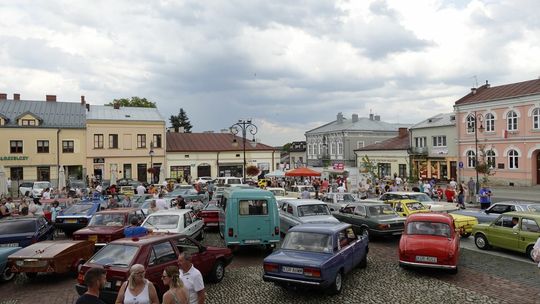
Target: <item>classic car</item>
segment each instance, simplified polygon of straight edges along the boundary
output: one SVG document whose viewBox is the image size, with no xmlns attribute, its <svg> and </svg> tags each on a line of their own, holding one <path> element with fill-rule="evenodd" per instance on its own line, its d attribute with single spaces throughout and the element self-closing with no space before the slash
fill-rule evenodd
<svg viewBox="0 0 540 304">
<path fill-rule="evenodd" d="M 448 212 L 458 210 L 459 208 L 455 203 L 451 203 L 443 202 L 433 201 L 431 197 L 424 193 L 416 192 L 387 192 L 380 196 L 379 200 L 383 201 L 396 200 L 401 200 L 406 199 L 415 200 L 420 202 L 431 210 L 437 212 Z"/>
<path fill-rule="evenodd" d="M 219 215 L 220 209 L 217 205 L 217 202 L 213 201 L 209 201 L 203 208 L 197 215 L 198 215 L 198 217 L 202 219 L 206 228 L 218 228 L 219 226 Z"/>
<path fill-rule="evenodd" d="M 540 204 L 524 201 L 505 201 L 499 202 L 493 204 L 485 210 L 477 210 L 469 209 L 459 210 L 451 213 L 454 214 L 459 214 L 473 217 L 477 218 L 479 223 L 490 223 L 495 219 L 499 217 L 499 215 L 507 212 L 520 211 L 540 212 Z"/>
<path fill-rule="evenodd" d="M 331 206 L 331 210 L 333 211 L 337 211 L 341 208 L 345 207 L 347 205 L 352 203 L 361 202 L 357 197 L 357 195 L 351 193 L 329 192 L 331 193 L 327 193 L 322 197 L 321 201 L 325 202 Z"/>
<path fill-rule="evenodd" d="M 268 187 L 265 189 L 273 193 L 277 201 L 284 199 L 287 199 L 287 193 L 284 188 L 274 187 Z"/>
<path fill-rule="evenodd" d="M 89 241 L 57 240 L 53 241 L 45 241 L 33 244 L 9 255 L 8 261 L 11 266 L 12 273 L 24 273 L 30 278 L 34 277 L 39 273 L 64 273 L 72 271 L 77 272 L 80 266 L 94 254 L 94 243 Z"/>
<path fill-rule="evenodd" d="M 154 196 L 151 194 L 145 194 L 141 195 L 135 195 L 130 198 L 131 204 L 130 208 L 131 207 L 136 208 L 142 208 L 142 206 L 145 202 L 147 199 L 151 199 Z"/>
<path fill-rule="evenodd" d="M 292 186 L 290 191 L 288 194 L 289 197 L 301 198 L 301 195 L 304 190 L 307 189 L 307 190 L 310 194 L 310 198 L 315 198 L 315 189 L 313 186 L 309 185 L 296 185 Z"/>
<path fill-rule="evenodd" d="M 189 209 L 170 209 L 168 210 L 162 210 L 151 214 L 146 218 L 142 224 L 142 226 L 150 229 L 156 232 L 161 232 L 180 233 L 196 239 L 201 240 L 204 238 L 204 222 L 195 216 L 193 211 Z"/>
<path fill-rule="evenodd" d="M 68 208 L 60 212 L 55 221 L 55 226 L 59 229 L 63 230 L 66 235 L 71 236 L 73 232 L 79 229 L 86 227 L 94 214 L 100 210 L 101 204 L 99 201 L 95 203 L 91 202 L 85 202 L 77 203 L 72 205 Z"/>
<path fill-rule="evenodd" d="M 540 212 L 509 212 L 499 215 L 497 219 L 490 223 L 479 224 L 473 227 L 473 232 L 476 246 L 480 249 L 486 250 L 492 247 L 496 247 L 519 252 L 524 253 L 532 259 L 532 250 L 535 243 L 540 236 Z"/>
<path fill-rule="evenodd" d="M 453 274 L 457 273 L 460 248 L 460 239 L 459 235 L 456 231 L 453 218 L 449 215 L 444 213 L 416 213 L 409 216 L 405 224 L 405 229 L 401 237 L 399 244 L 399 265 L 404 268 L 411 267 L 436 268 L 449 270 Z"/>
<path fill-rule="evenodd" d="M 327 205 L 323 202 L 312 199 L 288 199 L 280 202 L 281 204 L 279 212 L 280 224 L 280 231 L 285 234 L 290 228 L 299 224 L 308 223 L 338 223 L 339 221 L 334 217 L 332 215 Z"/>
<path fill-rule="evenodd" d="M 387 204 L 382 203 L 378 204 L 370 203 L 354 203 L 356 204 L 347 205 L 338 211 L 331 214 L 340 221 L 351 224 L 356 233 L 369 236 L 370 238 L 374 236 L 384 236 L 401 235 L 404 229 L 405 218 L 400 216 Z"/>
<path fill-rule="evenodd" d="M 335 224 L 304 224 L 292 227 L 286 236 L 280 249 L 265 258 L 263 266 L 264 270 L 263 280 L 284 286 L 300 286 L 326 289 L 332 293 L 340 293 L 342 289 L 343 276 L 357 266 L 363 268 L 367 266 L 367 258 L 369 242 L 367 236 L 357 236 L 349 223 L 341 223 Z"/>
<path fill-rule="evenodd" d="M 52 212 L 51 214 L 52 205 L 56 200 L 59 204 L 59 207 L 63 210 L 67 209 L 72 203 L 72 199 L 68 198 L 60 198 L 56 199 L 40 199 L 40 203 L 42 204 L 44 213 L 44 216 L 50 223 L 52 219 Z"/>
<path fill-rule="evenodd" d="M 11 271 L 11 267 L 8 266 L 8 256 L 13 253 L 18 251 L 22 247 L 0 247 L 0 281 L 8 281 L 12 280 L 15 276 L 15 275 L 16 274 Z"/>
<path fill-rule="evenodd" d="M 34 243 L 46 240 L 52 240 L 54 235 L 54 226 L 50 223 L 42 216 L 29 217 L 21 216 L 14 216 L 1 219 L 0 222 L 0 247 L 26 247 Z"/>
<path fill-rule="evenodd" d="M 124 237 L 124 228 L 130 224 L 132 218 L 137 218 L 141 224 L 146 216 L 141 209 L 131 208 L 116 208 L 97 212 L 91 219 L 88 225 L 84 228 L 78 230 L 73 233 L 73 240 L 88 240 L 93 242 L 97 248 L 102 247 L 107 243 Z"/>
<path fill-rule="evenodd" d="M 201 200 L 199 201 L 205 200 L 206 196 L 205 194 L 200 194 L 193 188 L 184 189 L 182 188 L 178 188 L 173 191 L 168 193 L 163 197 L 166 198 L 175 198 L 179 196 L 182 196 L 186 202 L 194 200 Z"/>
<path fill-rule="evenodd" d="M 115 303 L 120 286 L 128 279 L 130 267 L 135 264 L 142 264 L 146 268 L 145 278 L 152 282 L 160 296 L 170 288 L 164 285 L 161 279 L 162 273 L 167 266 L 176 266 L 179 253 L 186 252 L 192 254 L 192 261 L 194 265 L 202 274 L 205 279 L 214 282 L 220 282 L 225 274 L 225 268 L 232 260 L 233 256 L 231 250 L 227 248 L 204 246 L 195 240 L 184 235 L 176 234 L 158 234 L 154 233 L 140 238 L 127 238 L 116 240 L 108 244 L 99 251 L 84 264 L 79 271 L 78 282 L 75 287 L 79 295 L 85 293 L 87 288 L 84 284 L 84 275 L 91 267 L 99 267 L 107 269 L 107 282 L 104 289 L 100 293 L 100 298 L 107 303 Z"/>
</svg>

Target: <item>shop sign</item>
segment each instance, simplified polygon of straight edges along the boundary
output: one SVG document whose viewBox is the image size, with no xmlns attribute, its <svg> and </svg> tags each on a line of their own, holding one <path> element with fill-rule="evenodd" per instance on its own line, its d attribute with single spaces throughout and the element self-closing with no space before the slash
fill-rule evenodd
<svg viewBox="0 0 540 304">
<path fill-rule="evenodd" d="M 8 161 L 12 160 L 16 161 L 21 160 L 27 160 L 30 158 L 27 156 L 0 156 L 0 161 Z"/>
<path fill-rule="evenodd" d="M 93 163 L 97 164 L 95 163 L 101 164 L 105 163 L 104 158 L 95 158 L 93 159 Z"/>
<path fill-rule="evenodd" d="M 334 163 L 333 166 L 333 170 L 344 170 L 344 164 L 342 163 Z"/>
</svg>

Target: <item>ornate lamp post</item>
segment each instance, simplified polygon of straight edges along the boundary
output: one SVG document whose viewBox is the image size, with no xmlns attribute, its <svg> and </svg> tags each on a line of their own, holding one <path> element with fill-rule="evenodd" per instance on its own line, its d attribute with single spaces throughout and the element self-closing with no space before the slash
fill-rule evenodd
<svg viewBox="0 0 540 304">
<path fill-rule="evenodd" d="M 258 130 L 257 126 L 252 123 L 251 119 L 246 120 L 240 120 L 229 128 L 231 133 L 234 135 L 233 142 L 233 146 L 237 147 L 238 144 L 235 136 L 241 132 L 242 136 L 242 140 L 243 144 L 242 143 L 243 153 L 243 178 L 246 179 L 246 168 L 247 164 L 246 157 L 246 138 L 248 131 L 253 137 L 249 144 L 254 147 L 256 146 L 255 135 Z"/>
<path fill-rule="evenodd" d="M 150 165 L 151 171 L 151 180 L 150 184 L 153 184 L 154 182 L 154 174 L 153 161 L 153 157 L 155 153 L 153 149 L 153 142 L 150 142 L 150 149 L 149 154 L 151 162 L 151 167 Z"/>
<path fill-rule="evenodd" d="M 484 128 L 482 124 L 483 122 L 483 118 L 482 114 L 475 111 L 474 114 L 473 120 L 474 124 L 474 126 L 469 126 L 469 131 L 473 131 L 475 136 L 475 162 L 476 182 L 476 194 L 478 194 L 480 188 L 479 185 L 479 175 L 477 167 L 478 167 L 478 131 L 483 132 Z M 478 122 L 480 122 L 480 125 L 478 125 Z"/>
</svg>

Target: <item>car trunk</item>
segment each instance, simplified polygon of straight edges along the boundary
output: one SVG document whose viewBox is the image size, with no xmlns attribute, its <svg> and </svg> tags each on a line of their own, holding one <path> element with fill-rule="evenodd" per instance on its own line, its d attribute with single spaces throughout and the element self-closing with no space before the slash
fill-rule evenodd
<svg viewBox="0 0 540 304">
<path fill-rule="evenodd" d="M 410 258 L 412 262 L 417 262 L 416 257 L 420 256 L 423 257 L 437 257 L 437 264 L 443 264 L 447 262 L 449 258 L 449 253 L 453 251 L 452 244 L 452 239 L 440 236 L 424 235 L 407 235 L 404 249 L 406 253 Z M 419 262 L 425 263 L 429 263 L 431 262 L 421 261 Z"/>
</svg>

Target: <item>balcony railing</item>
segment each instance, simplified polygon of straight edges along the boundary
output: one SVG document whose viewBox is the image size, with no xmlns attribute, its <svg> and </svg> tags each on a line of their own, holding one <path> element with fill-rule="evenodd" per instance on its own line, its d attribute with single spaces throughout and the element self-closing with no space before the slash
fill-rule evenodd
<svg viewBox="0 0 540 304">
<path fill-rule="evenodd" d="M 411 147 L 409 150 L 410 154 L 417 155 L 426 155 L 428 154 L 428 150 L 427 147 Z"/>
</svg>

